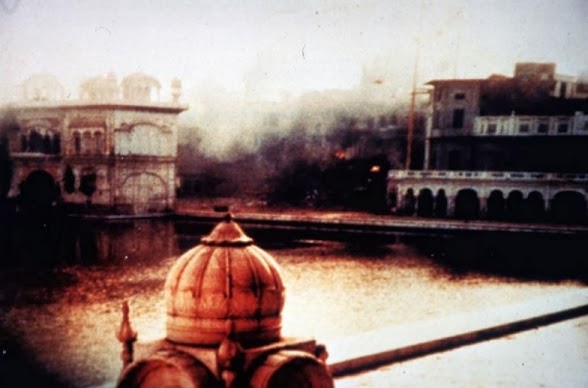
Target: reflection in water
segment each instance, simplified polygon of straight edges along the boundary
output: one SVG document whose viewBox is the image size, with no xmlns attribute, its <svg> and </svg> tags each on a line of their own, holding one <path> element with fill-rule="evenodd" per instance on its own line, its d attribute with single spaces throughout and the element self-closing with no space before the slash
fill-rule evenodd
<svg viewBox="0 0 588 388">
<path fill-rule="evenodd" d="M 120 304 L 125 299 L 130 300 L 132 325 L 139 333 L 139 341 L 147 341 L 164 336 L 164 319 L 163 286 L 166 274 L 178 254 L 197 243 L 199 235 L 208 232 L 210 228 L 163 220 L 146 220 L 117 223 L 85 223 L 73 220 L 65 230 L 73 237 L 61 239 L 69 243 L 57 250 L 61 265 L 48 269 L 8 269 L 0 275 L 2 286 L 0 293 L 1 325 L 10 336 L 20 342 L 30 361 L 41 367 L 41 372 L 54 374 L 66 384 L 77 386 L 93 386 L 115 381 L 120 369 L 120 345 L 114 335 L 120 321 Z M 273 255 L 282 267 L 286 291 L 283 334 L 313 336 L 328 344 L 330 340 L 388 325 L 405 323 L 522 300 L 582 286 L 574 281 L 529 281 L 472 273 L 456 274 L 435 262 L 430 256 L 408 244 L 385 245 L 362 253 L 362 249 L 339 242 L 308 241 L 290 246 L 272 244 L 266 235 L 256 242 Z M 21 348 L 16 343 L 3 340 L 1 345 L 12 355 Z"/>
<path fill-rule="evenodd" d="M 157 220 L 141 219 L 112 222 L 95 220 L 87 220 L 55 214 L 25 214 L 10 220 L 10 223 L 2 223 L 7 235 L 0 244 L 2 255 L 1 264 L 11 266 L 40 267 L 66 265 L 122 264 L 126 262 L 135 263 L 156 260 L 176 254 L 178 250 L 173 221 L 167 220 Z"/>
<path fill-rule="evenodd" d="M 158 261 L 162 258 L 168 257 L 177 253 L 176 242 L 174 236 L 173 222 L 169 221 L 137 220 L 135 221 L 100 223 L 96 222 L 92 223 L 76 222 L 75 229 L 78 234 L 71 239 L 75 245 L 69 247 L 72 251 L 69 257 L 75 257 L 75 262 L 106 263 L 118 263 L 122 262 L 137 263 L 154 260 Z"/>
</svg>

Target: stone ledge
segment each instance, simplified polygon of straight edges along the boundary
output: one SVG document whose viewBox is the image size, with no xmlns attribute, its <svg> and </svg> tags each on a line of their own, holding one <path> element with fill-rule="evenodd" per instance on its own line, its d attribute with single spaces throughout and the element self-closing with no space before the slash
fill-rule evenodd
<svg viewBox="0 0 588 388">
<path fill-rule="evenodd" d="M 449 317 L 418 322 L 403 326 L 393 326 L 336 341 L 328 341 L 329 363 L 332 374 L 337 377 L 370 369 L 387 364 L 446 350 L 491 339 L 588 314 L 588 290 L 579 290 L 540 298 L 525 302 L 460 314 Z"/>
</svg>

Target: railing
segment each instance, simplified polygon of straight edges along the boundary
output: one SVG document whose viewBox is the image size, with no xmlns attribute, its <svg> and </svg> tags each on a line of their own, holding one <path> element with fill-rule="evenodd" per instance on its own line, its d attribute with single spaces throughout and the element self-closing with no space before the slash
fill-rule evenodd
<svg viewBox="0 0 588 388">
<path fill-rule="evenodd" d="M 536 181 L 555 181 L 588 182 L 588 173 L 556 173 L 509 171 L 460 171 L 438 170 L 425 170 L 421 171 L 415 170 L 390 170 L 388 173 L 388 179 L 443 179 L 466 180 L 477 180 L 481 181 L 485 180 Z"/>
<path fill-rule="evenodd" d="M 575 116 L 518 116 L 514 115 L 508 116 L 481 116 L 475 118 L 473 132 L 470 134 L 478 136 L 555 136 L 578 135 L 588 135 L 588 115 L 581 112 L 576 112 Z"/>
<path fill-rule="evenodd" d="M 60 154 L 55 154 L 39 152 L 11 152 L 11 158 L 17 160 L 25 159 L 52 160 L 60 160 L 63 156 Z"/>
</svg>

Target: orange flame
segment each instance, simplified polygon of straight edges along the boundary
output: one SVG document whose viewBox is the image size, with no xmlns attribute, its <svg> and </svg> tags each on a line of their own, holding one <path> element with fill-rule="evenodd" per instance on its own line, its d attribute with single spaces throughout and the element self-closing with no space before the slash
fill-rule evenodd
<svg viewBox="0 0 588 388">
<path fill-rule="evenodd" d="M 334 154 L 335 158 L 341 160 L 346 159 L 346 154 L 344 150 L 337 150 Z"/>
</svg>

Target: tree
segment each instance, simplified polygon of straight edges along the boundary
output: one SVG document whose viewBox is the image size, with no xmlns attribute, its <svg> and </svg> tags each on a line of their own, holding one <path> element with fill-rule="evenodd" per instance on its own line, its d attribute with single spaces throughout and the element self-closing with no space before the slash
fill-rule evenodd
<svg viewBox="0 0 588 388">
<path fill-rule="evenodd" d="M 10 155 L 9 139 L 12 134 L 18 132 L 19 128 L 15 115 L 13 111 L 5 109 L 0 111 L 0 200 L 5 199 L 9 192 L 13 176 L 14 165 Z"/>
<path fill-rule="evenodd" d="M 92 195 L 96 192 L 96 182 L 97 176 L 94 171 L 83 172 L 80 181 L 79 191 L 83 193 L 87 198 L 87 203 L 90 204 Z"/>
<path fill-rule="evenodd" d="M 67 165 L 64 175 L 64 187 L 65 191 L 69 194 L 73 193 L 75 190 L 75 176 L 72 169 L 70 165 Z"/>
<path fill-rule="evenodd" d="M 5 199 L 9 192 L 12 180 L 13 174 L 13 163 L 10 157 L 8 146 L 8 139 L 3 135 L 0 139 L 0 200 Z"/>
</svg>

